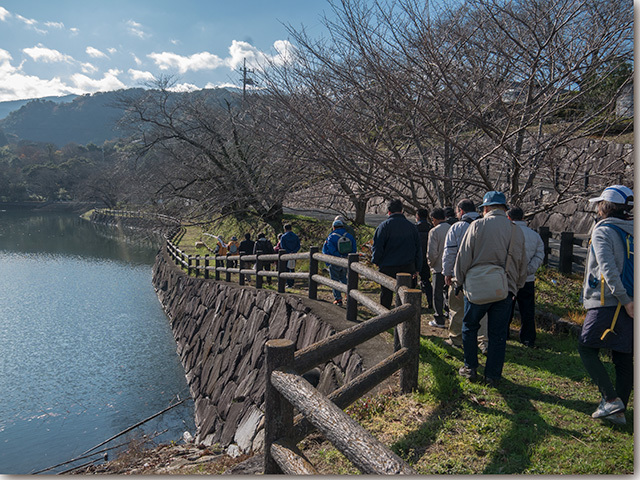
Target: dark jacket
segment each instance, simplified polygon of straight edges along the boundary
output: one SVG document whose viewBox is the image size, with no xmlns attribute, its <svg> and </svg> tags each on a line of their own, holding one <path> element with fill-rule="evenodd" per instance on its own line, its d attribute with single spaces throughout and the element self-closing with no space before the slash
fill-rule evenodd
<svg viewBox="0 0 640 480">
<path fill-rule="evenodd" d="M 419 235 L 416 226 L 412 223 L 401 213 L 396 213 L 391 215 L 378 226 L 374 234 L 372 251 L 373 253 L 372 262 L 380 267 L 392 266 L 413 265 L 416 271 L 421 271 L 423 260 L 422 248 Z"/>
<path fill-rule="evenodd" d="M 433 228 L 432 224 L 426 220 L 421 220 L 423 221 L 418 221 L 415 225 L 418 231 L 422 249 L 423 262 L 426 258 L 427 247 L 428 241 L 428 235 L 429 231 Z"/>
<path fill-rule="evenodd" d="M 254 249 L 254 246 L 255 242 L 251 240 L 242 240 L 244 241 L 240 242 L 239 249 L 240 252 L 244 252 L 246 254 L 252 254 Z"/>
<path fill-rule="evenodd" d="M 300 242 L 299 237 L 295 233 L 291 231 L 286 231 L 282 236 L 280 240 L 280 247 L 286 251 L 286 253 L 297 253 L 300 249 Z"/>
<path fill-rule="evenodd" d="M 255 243 L 253 251 L 253 254 L 270 254 L 274 253 L 273 245 L 267 238 L 263 237 L 258 239 Z"/>
<path fill-rule="evenodd" d="M 338 241 L 342 235 L 346 235 L 351 241 L 352 245 L 352 249 L 351 253 L 356 253 L 356 242 L 353 236 L 343 227 L 334 230 L 330 233 L 323 245 L 322 252 L 324 254 L 344 258 L 348 256 L 347 254 L 341 254 L 338 250 Z"/>
</svg>

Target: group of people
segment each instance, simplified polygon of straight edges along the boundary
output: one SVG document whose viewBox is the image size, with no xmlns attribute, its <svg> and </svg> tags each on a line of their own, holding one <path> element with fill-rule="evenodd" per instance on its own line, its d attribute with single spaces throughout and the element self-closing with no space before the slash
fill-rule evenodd
<svg viewBox="0 0 640 480">
<path fill-rule="evenodd" d="M 534 286 L 536 272 L 544 260 L 544 245 L 540 236 L 525 224 L 523 210 L 516 206 L 508 208 L 503 192 L 491 191 L 486 193 L 478 211 L 471 199 L 461 199 L 455 209 L 435 208 L 430 213 L 425 209 L 418 209 L 415 225 L 404 216 L 402 201 L 392 200 L 388 205 L 388 218 L 378 226 L 374 234 L 372 261 L 382 273 L 393 277 L 400 272 L 412 274 L 417 285 L 418 276 L 429 307 L 434 310 L 434 318 L 429 325 L 444 329 L 449 319 L 447 344 L 463 348 L 464 365 L 458 370 L 460 375 L 471 380 L 478 379 L 478 348 L 486 355 L 484 377 L 487 384 L 497 387 L 502 376 L 509 328 L 517 304 L 521 316 L 520 343 L 534 348 L 536 339 Z M 615 185 L 604 190 L 601 196 L 589 200 L 597 204 L 598 220 L 593 229 L 588 251 L 582 297 L 587 312 L 579 340 L 578 350 L 586 370 L 601 392 L 601 402 L 591 416 L 620 424 L 626 423 L 625 412 L 633 384 L 633 192 L 627 186 Z M 615 387 L 598 355 L 602 348 L 611 350 L 616 375 Z M 390 309 L 393 292 L 383 287 L 379 302 Z"/>
<path fill-rule="evenodd" d="M 372 246 L 372 263 L 378 266 L 380 272 L 393 278 L 399 273 L 411 274 L 417 287 L 418 281 L 435 316 L 429 323 L 434 328 L 448 328 L 447 345 L 462 348 L 464 364 L 459 370 L 460 375 L 471 380 L 478 379 L 478 349 L 486 355 L 484 378 L 488 385 L 497 386 L 501 380 L 511 322 L 517 304 L 521 320 L 519 340 L 523 345 L 534 348 L 536 340 L 534 287 L 536 272 L 544 260 L 544 245 L 540 236 L 526 225 L 523 209 L 516 206 L 508 208 L 505 195 L 498 191 L 486 192 L 478 208 L 469 198 L 461 199 L 454 208 L 417 209 L 415 224 L 406 218 L 402 201 L 395 199 L 387 203 L 388 217 L 375 230 Z M 605 419 L 618 424 L 626 423 L 624 412 L 633 386 L 633 192 L 627 187 L 615 185 L 605 189 L 601 196 L 589 201 L 597 204 L 599 220 L 592 230 L 582 294 L 587 313 L 579 340 L 578 350 L 586 370 L 601 391 L 602 399 L 592 417 Z M 235 237 L 226 245 L 219 241 L 229 251 L 268 255 L 282 249 L 289 253 L 299 252 L 300 239 L 287 223 L 275 248 L 262 232 L 254 243 L 249 234 L 234 247 Z M 344 258 L 356 251 L 355 235 L 342 216 L 336 216 L 322 249 L 323 254 Z M 615 387 L 600 359 L 599 350 L 611 349 L 616 375 Z M 331 280 L 347 284 L 347 268 L 327 262 Z M 393 291 L 381 286 L 380 305 L 392 309 Z M 333 288 L 334 305 L 343 305 L 342 293 Z M 295 266 L 293 261 L 286 266 L 292 272 Z"/>
</svg>

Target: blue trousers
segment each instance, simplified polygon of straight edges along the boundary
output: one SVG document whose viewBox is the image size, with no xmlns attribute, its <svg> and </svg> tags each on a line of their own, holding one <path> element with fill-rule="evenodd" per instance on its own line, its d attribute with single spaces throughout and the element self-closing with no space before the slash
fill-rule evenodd
<svg viewBox="0 0 640 480">
<path fill-rule="evenodd" d="M 464 364 L 470 368 L 475 369 L 479 366 L 478 358 L 477 333 L 480 326 L 480 321 L 486 313 L 488 317 L 487 333 L 488 341 L 488 347 L 485 371 L 485 377 L 492 379 L 501 379 L 505 356 L 508 327 L 511 315 L 513 296 L 511 292 L 504 300 L 482 305 L 472 304 L 465 296 L 464 303 L 464 312 L 462 333 Z"/>
<path fill-rule="evenodd" d="M 344 284 L 347 284 L 347 269 L 339 266 L 330 264 L 329 267 L 329 272 L 331 280 L 339 281 Z M 342 293 L 338 290 L 332 288 L 333 295 L 335 300 L 342 300 Z"/>
</svg>

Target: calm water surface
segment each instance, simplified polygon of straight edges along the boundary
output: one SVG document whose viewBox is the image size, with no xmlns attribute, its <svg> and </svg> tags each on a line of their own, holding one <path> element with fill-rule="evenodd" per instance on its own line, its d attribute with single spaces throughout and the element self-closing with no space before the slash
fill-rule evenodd
<svg viewBox="0 0 640 480">
<path fill-rule="evenodd" d="M 128 240 L 115 229 L 97 226 L 81 220 L 75 215 L 45 214 L 0 211 L 0 474 L 25 474 L 67 461 L 130 426 L 160 411 L 175 401 L 189 396 L 183 369 L 175 352 L 175 343 L 168 323 L 151 284 L 151 268 L 158 245 L 148 240 Z M 131 438 L 169 430 L 155 440 L 160 443 L 179 439 L 186 429 L 194 433 L 192 401 L 187 402 L 106 446 L 111 446 Z M 71 467 L 66 465 L 46 473 L 56 473 Z"/>
</svg>

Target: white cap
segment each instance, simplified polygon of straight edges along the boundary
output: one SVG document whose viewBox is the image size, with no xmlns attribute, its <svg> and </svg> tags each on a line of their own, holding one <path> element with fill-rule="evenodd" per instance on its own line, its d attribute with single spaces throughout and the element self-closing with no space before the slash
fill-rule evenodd
<svg viewBox="0 0 640 480">
<path fill-rule="evenodd" d="M 624 205 L 633 206 L 633 191 L 629 188 L 625 186 L 621 185 L 614 185 L 606 188 L 599 197 L 589 199 L 589 202 L 593 203 L 605 200 L 616 204 L 620 204 Z"/>
</svg>

